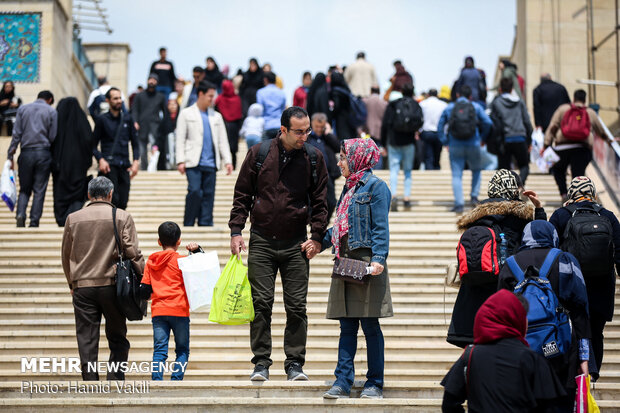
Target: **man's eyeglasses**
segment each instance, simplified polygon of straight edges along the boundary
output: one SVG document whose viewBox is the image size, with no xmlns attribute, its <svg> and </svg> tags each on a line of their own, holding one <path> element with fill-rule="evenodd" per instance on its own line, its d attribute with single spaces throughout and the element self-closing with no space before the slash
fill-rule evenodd
<svg viewBox="0 0 620 413">
<path fill-rule="evenodd" d="M 291 132 L 298 137 L 306 136 L 310 134 L 312 132 L 312 128 L 309 128 L 305 130 L 299 129 L 290 129 L 290 133 Z"/>
</svg>

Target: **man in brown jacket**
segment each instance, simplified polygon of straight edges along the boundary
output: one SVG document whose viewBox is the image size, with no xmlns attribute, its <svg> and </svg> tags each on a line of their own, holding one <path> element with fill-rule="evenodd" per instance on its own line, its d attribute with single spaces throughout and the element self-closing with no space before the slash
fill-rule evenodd
<svg viewBox="0 0 620 413">
<path fill-rule="evenodd" d="M 591 109 L 586 107 L 586 91 L 579 89 L 574 92 L 574 104 L 564 104 L 558 107 L 553 115 L 545 134 L 544 145 L 543 150 L 553 145 L 553 149 L 561 159 L 551 168 L 563 202 L 566 200 L 567 191 L 566 176 L 567 169 L 570 164 L 572 177 L 581 176 L 586 176 L 585 171 L 592 158 L 593 132 L 601 136 L 605 136 L 603 127 L 600 122 L 596 113 Z M 564 117 L 573 105 L 578 108 L 585 108 L 590 120 L 591 131 L 588 137 L 582 141 L 570 140 L 565 137 L 562 131 L 562 122 Z"/>
<path fill-rule="evenodd" d="M 83 380 L 99 380 L 98 371 L 88 371 L 88 362 L 98 362 L 98 356 L 101 315 L 106 318 L 106 333 L 110 350 L 110 362 L 127 362 L 130 345 L 126 337 L 126 319 L 116 306 L 115 264 L 118 260 L 118 256 L 112 220 L 113 206 L 111 202 L 114 185 L 108 178 L 101 176 L 92 180 L 88 186 L 88 195 L 91 202 L 84 208 L 69 215 L 65 223 L 62 245 L 62 265 L 73 299 L 78 346 L 81 362 Z M 115 216 L 124 258 L 131 259 L 135 269 L 141 274 L 144 267 L 144 259 L 138 245 L 137 233 L 131 215 L 118 208 Z M 108 371 L 107 380 L 124 380 L 124 373 Z"/>
<path fill-rule="evenodd" d="M 251 223 L 248 263 L 248 277 L 252 290 L 255 318 L 250 327 L 250 338 L 255 368 L 250 378 L 255 381 L 268 380 L 272 346 L 271 333 L 271 317 L 273 305 L 276 273 L 280 270 L 287 321 L 284 334 L 285 368 L 288 380 L 308 380 L 302 369 L 305 359 L 307 328 L 306 304 L 309 275 L 308 260 L 321 251 L 321 242 L 326 229 L 327 205 L 326 199 L 327 169 L 321 151 L 305 143 L 311 131 L 309 115 L 303 108 L 294 106 L 285 110 L 281 118 L 280 136 L 250 148 L 241 168 L 235 187 L 233 206 L 229 223 L 231 231 L 231 252 L 238 255 L 246 247 L 241 234 L 249 214 Z M 306 242 L 308 222 L 311 227 L 311 242 L 307 248 L 302 248 L 302 243 Z M 259 168 L 256 162 L 262 149 L 267 150 Z"/>
</svg>

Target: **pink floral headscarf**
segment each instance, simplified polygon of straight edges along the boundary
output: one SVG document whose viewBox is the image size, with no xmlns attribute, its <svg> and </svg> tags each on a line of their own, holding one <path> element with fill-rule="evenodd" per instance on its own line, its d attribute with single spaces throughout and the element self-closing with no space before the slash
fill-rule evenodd
<svg viewBox="0 0 620 413">
<path fill-rule="evenodd" d="M 351 173 L 345 184 L 348 189 L 338 206 L 334 225 L 332 231 L 332 244 L 334 245 L 336 257 L 340 257 L 340 239 L 349 232 L 349 208 L 358 183 L 363 176 L 365 172 L 373 168 L 377 163 L 380 158 L 380 152 L 373 139 L 363 138 L 358 139 L 350 139 L 344 141 L 344 146 L 349 169 Z"/>
</svg>

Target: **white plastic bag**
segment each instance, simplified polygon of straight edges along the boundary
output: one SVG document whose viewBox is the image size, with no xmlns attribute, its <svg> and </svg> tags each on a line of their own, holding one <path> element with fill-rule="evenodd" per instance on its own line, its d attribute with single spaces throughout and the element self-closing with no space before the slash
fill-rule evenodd
<svg viewBox="0 0 620 413">
<path fill-rule="evenodd" d="M 0 180 L 0 191 L 2 199 L 6 204 L 11 211 L 13 211 L 16 204 L 17 199 L 17 195 L 14 172 L 11 168 L 11 161 L 7 160 L 4 165 L 4 166 Z"/>
<path fill-rule="evenodd" d="M 552 148 L 553 147 L 548 147 L 543 153 L 541 157 L 536 161 L 538 167 L 541 172 L 548 173 L 551 167 L 561 159 L 557 154 Z"/>
<path fill-rule="evenodd" d="M 216 251 L 209 251 L 211 252 L 193 254 L 183 258 L 178 259 L 178 263 L 183 275 L 184 283 L 191 311 L 208 310 L 212 301 L 213 291 L 216 283 L 220 276 L 220 265 Z"/>
<path fill-rule="evenodd" d="M 530 159 L 532 163 L 537 163 L 541 156 L 540 153 L 544 145 L 544 135 L 541 129 L 538 128 L 533 131 L 531 136 L 532 140 L 532 149 L 530 153 Z"/>
</svg>

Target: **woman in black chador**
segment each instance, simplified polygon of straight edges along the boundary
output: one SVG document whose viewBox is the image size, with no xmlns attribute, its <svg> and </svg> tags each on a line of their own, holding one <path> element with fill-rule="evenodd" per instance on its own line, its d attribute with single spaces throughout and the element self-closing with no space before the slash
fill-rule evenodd
<svg viewBox="0 0 620 413">
<path fill-rule="evenodd" d="M 52 165 L 54 212 L 56 221 L 59 226 L 64 226 L 67 216 L 71 213 L 81 209 L 87 197 L 87 187 L 88 181 L 87 172 L 92 163 L 92 154 L 93 146 L 92 130 L 85 114 L 76 98 L 72 97 L 62 98 L 57 106 L 58 118 L 58 129 L 56 138 L 52 146 L 52 154 L 53 160 Z"/>
</svg>

